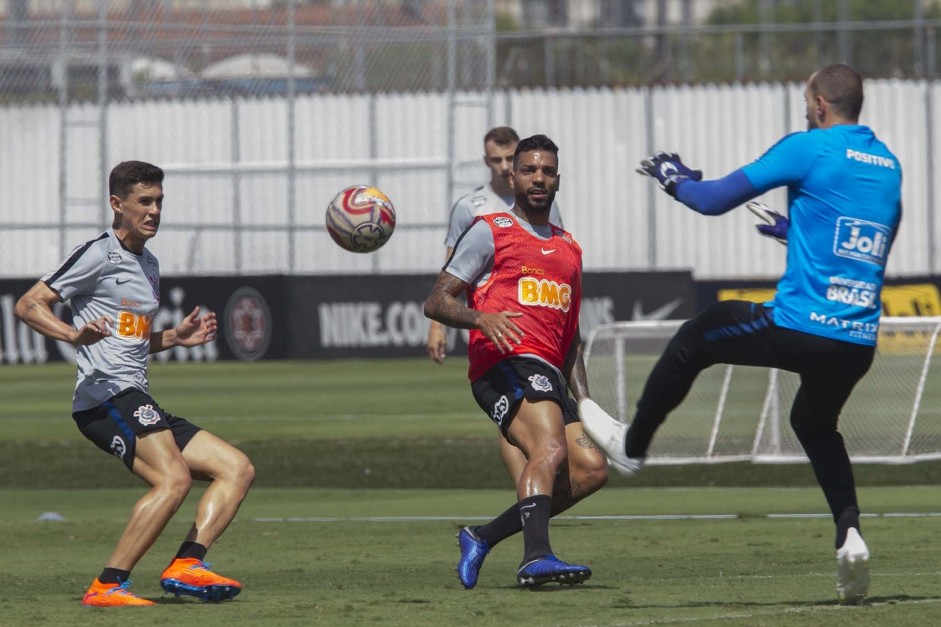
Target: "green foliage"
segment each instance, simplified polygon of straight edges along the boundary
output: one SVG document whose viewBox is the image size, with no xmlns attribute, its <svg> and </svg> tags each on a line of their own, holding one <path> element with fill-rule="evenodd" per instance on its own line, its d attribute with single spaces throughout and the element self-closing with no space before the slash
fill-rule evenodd
<svg viewBox="0 0 941 627">
<path fill-rule="evenodd" d="M 498 32 L 511 32 L 519 29 L 519 24 L 511 14 L 504 12 L 496 12 L 495 17 L 495 30 Z"/>
<path fill-rule="evenodd" d="M 840 19 L 840 1 L 806 0 L 769 3 L 771 10 L 768 14 L 774 24 L 788 24 L 813 23 L 819 15 L 821 22 L 834 22 Z M 914 0 L 849 0 L 845 18 L 850 21 L 882 21 L 909 20 L 914 18 Z M 715 9 L 706 20 L 709 25 L 732 24 L 756 24 L 761 22 L 764 15 L 760 9 L 760 0 L 741 0 L 736 3 L 723 4 Z M 924 17 L 928 19 L 936 18 L 941 12 L 938 1 L 923 2 Z"/>
<path fill-rule="evenodd" d="M 926 58 L 916 58 L 916 36 L 911 25 L 885 27 L 885 23 L 911 21 L 915 17 L 913 0 L 851 0 L 846 3 L 847 14 L 840 15 L 840 2 L 813 0 L 772 3 L 770 12 L 762 12 L 758 1 L 748 0 L 716 8 L 706 20 L 709 26 L 770 24 L 783 26 L 804 24 L 809 27 L 797 30 L 788 29 L 777 32 L 750 32 L 741 36 L 740 48 L 736 49 L 735 35 L 703 38 L 700 42 L 698 57 L 736 59 L 744 66 L 744 76 L 737 77 L 746 80 L 805 80 L 814 69 L 827 63 L 850 62 L 867 77 L 911 77 L 925 71 L 932 61 Z M 871 29 L 855 28 L 844 33 L 849 58 L 844 58 L 839 32 L 826 26 L 839 21 L 873 24 Z M 936 2 L 924 2 L 924 19 L 935 19 L 941 16 L 941 6 Z"/>
</svg>

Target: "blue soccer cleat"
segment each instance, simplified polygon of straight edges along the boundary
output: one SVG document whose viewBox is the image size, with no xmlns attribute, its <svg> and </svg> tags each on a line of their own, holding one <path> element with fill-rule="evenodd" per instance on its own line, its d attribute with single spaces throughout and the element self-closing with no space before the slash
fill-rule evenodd
<svg viewBox="0 0 941 627">
<path fill-rule="evenodd" d="M 586 566 L 566 563 L 560 560 L 555 556 L 550 554 L 544 557 L 533 560 L 521 566 L 517 574 L 518 583 L 524 586 L 533 587 L 552 582 L 574 585 L 585 581 L 590 578 L 592 573 L 590 568 Z"/>
<path fill-rule="evenodd" d="M 462 529 L 457 535 L 461 556 L 456 569 L 460 580 L 466 589 L 474 588 L 478 580 L 479 571 L 490 548 L 485 542 L 477 537 L 468 525 Z"/>
</svg>

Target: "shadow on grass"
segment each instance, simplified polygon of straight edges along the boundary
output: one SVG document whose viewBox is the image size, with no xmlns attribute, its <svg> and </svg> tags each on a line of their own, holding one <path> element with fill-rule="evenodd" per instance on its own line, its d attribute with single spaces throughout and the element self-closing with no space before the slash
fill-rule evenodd
<svg viewBox="0 0 941 627">
<path fill-rule="evenodd" d="M 618 603 L 610 605 L 612 609 L 664 609 L 723 608 L 731 611 L 738 608 L 790 607 L 794 608 L 823 607 L 829 608 L 834 607 L 845 608 L 849 611 L 855 608 L 863 609 L 870 606 L 893 605 L 908 603 L 941 602 L 941 595 L 912 596 L 908 595 L 893 595 L 882 597 L 873 597 L 867 598 L 865 603 L 857 605 L 842 605 L 835 599 L 818 600 L 766 601 L 745 602 L 741 601 L 699 601 L 680 604 L 650 604 Z"/>
</svg>

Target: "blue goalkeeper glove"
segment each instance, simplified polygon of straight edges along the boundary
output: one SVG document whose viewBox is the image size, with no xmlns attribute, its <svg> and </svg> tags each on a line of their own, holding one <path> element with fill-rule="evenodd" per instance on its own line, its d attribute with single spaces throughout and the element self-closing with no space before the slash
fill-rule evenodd
<svg viewBox="0 0 941 627">
<path fill-rule="evenodd" d="M 703 173 L 699 170 L 693 170 L 684 165 L 677 153 L 657 152 L 641 162 L 640 166 L 635 170 L 640 174 L 652 177 L 657 180 L 661 188 L 672 197 L 676 198 L 676 188 L 679 183 L 686 180 L 700 181 Z"/>
<path fill-rule="evenodd" d="M 789 226 L 789 219 L 759 202 L 747 202 L 746 207 L 765 222 L 756 224 L 756 228 L 761 234 L 775 239 L 782 244 L 787 245 L 787 233 Z"/>
</svg>

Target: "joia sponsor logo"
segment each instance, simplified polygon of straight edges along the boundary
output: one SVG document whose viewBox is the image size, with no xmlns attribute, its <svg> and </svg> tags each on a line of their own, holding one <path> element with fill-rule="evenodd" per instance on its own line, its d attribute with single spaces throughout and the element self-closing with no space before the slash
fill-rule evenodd
<svg viewBox="0 0 941 627">
<path fill-rule="evenodd" d="M 885 264 L 890 241 L 891 229 L 885 225 L 847 217 L 842 217 L 837 220 L 834 244 L 834 254 L 881 266 Z"/>
</svg>

